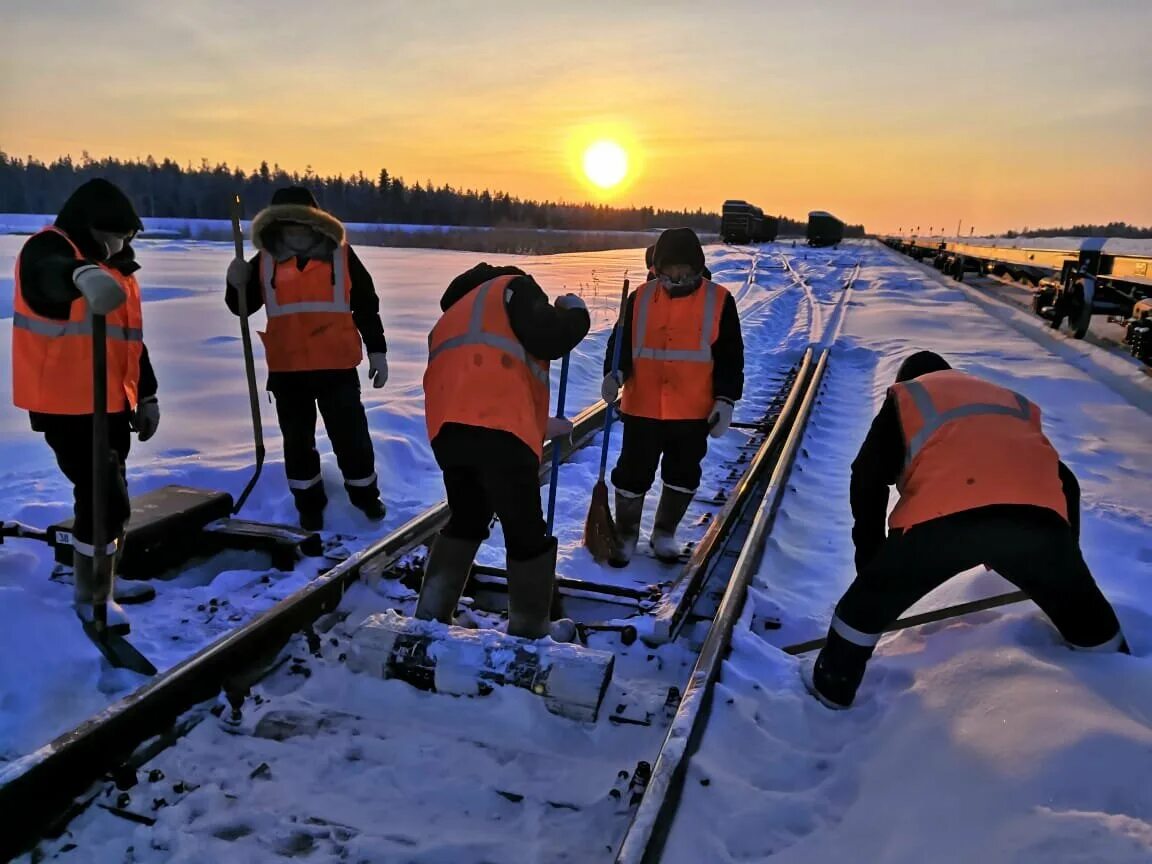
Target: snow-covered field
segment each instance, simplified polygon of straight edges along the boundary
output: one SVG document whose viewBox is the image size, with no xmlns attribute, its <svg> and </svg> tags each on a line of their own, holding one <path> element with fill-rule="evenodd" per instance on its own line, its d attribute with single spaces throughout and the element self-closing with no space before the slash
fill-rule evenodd
<svg viewBox="0 0 1152 864">
<path fill-rule="evenodd" d="M 805 442 L 725 668 L 664 861 L 1117 862 L 1152 861 L 1152 691 L 1145 654 L 1152 639 L 1145 584 L 1152 573 L 1152 467 L 1147 462 L 1148 414 L 1134 406 L 1152 387 L 1121 358 L 1052 352 L 1021 335 L 1034 321 L 1007 321 L 969 300 L 968 290 L 873 243 L 810 251 L 776 243 L 758 251 L 710 247 L 708 265 L 739 299 L 748 351 L 748 388 L 737 419 L 748 420 L 831 314 L 842 278 L 858 258 L 864 262 Z M 283 859 L 407 862 L 607 862 L 628 820 L 608 791 L 661 743 L 666 687 L 683 682 L 693 661 L 687 644 L 623 649 L 598 724 L 579 724 L 550 715 L 532 695 L 510 688 L 476 700 L 436 696 L 350 672 L 336 661 L 350 627 L 374 610 L 411 604 L 411 591 L 385 583 L 355 586 L 340 609 L 347 619 L 324 640 L 325 663 L 304 658 L 310 676 L 285 667 L 260 687 L 268 703 L 232 735 L 210 718 L 148 766 L 164 775 L 132 790 L 132 806 L 158 819 L 144 827 L 92 808 L 72 824 L 62 861 L 258 861 Z M 902 357 L 918 348 L 938 349 L 958 365 L 1018 389 L 1044 407 L 1050 436 L 1084 486 L 1084 552 L 1125 626 L 1136 657 L 1074 655 L 1060 647 L 1036 609 L 1024 604 L 884 639 L 853 711 L 832 714 L 802 692 L 797 664 L 777 647 L 823 634 L 832 606 L 852 576 L 847 468 Z M 147 338 L 161 382 L 162 426 L 156 438 L 134 450 L 129 477 L 135 492 L 179 481 L 238 493 L 249 473 L 248 417 L 236 322 L 223 306 L 221 276 L 230 254 L 227 244 L 142 242 Z M 68 609 L 69 589 L 48 580 L 48 549 L 14 541 L 0 549 L 0 756 L 16 757 L 141 683 L 137 677 L 103 670 Z M 427 335 L 442 287 L 478 255 L 365 248 L 362 257 L 377 281 L 391 350 L 392 379 L 384 391 L 365 390 L 390 519 L 372 530 L 343 501 L 330 455 L 325 454 L 332 530 L 364 543 L 438 501 L 443 490 L 424 435 L 420 386 Z M 266 607 L 309 579 L 307 567 L 264 584 L 249 562 L 238 561 L 160 581 L 157 601 L 132 610 L 137 644 L 163 668 Z M 520 261 L 551 293 L 579 289 L 594 308 L 595 332 L 574 357 L 570 415 L 597 398 L 602 349 L 625 270 L 640 271 L 642 251 L 531 258 L 488 257 L 491 262 Z M 46 447 L 12 408 L 0 382 L 0 438 L 6 445 L 0 483 L 9 503 L 4 516 L 43 525 L 68 512 L 68 494 Z M 562 470 L 558 528 L 562 574 L 639 585 L 668 580 L 669 571 L 646 558 L 619 572 L 593 566 L 579 540 L 599 453 L 589 448 Z M 294 513 L 280 467 L 274 413 L 264 404 L 270 463 L 251 505 L 251 518 L 288 521 Z M 924 602 L 934 606 L 1003 588 L 994 574 L 974 573 Z M 719 484 L 744 437 L 735 432 L 711 448 L 704 485 Z M 817 310 L 781 266 L 781 253 L 807 278 Z M 0 238 L 0 272 L 9 273 L 21 238 Z M 611 713 L 651 718 L 652 726 L 613 724 Z M 685 522 L 697 528 L 709 506 L 697 502 Z M 499 537 L 480 556 L 500 564 Z M 227 613 L 197 610 L 214 596 Z M 780 631 L 764 630 L 767 614 L 784 620 Z M 1101 382 L 1129 384 L 1124 398 Z M 619 646 L 603 634 L 592 645 Z"/>
<path fill-rule="evenodd" d="M 145 309 L 145 337 L 160 383 L 161 427 L 146 444 L 133 443 L 128 480 L 133 494 L 176 483 L 240 494 L 251 474 L 254 455 L 238 323 L 223 304 L 223 272 L 232 253 L 228 243 L 140 241 L 139 252 Z M 364 248 L 361 256 L 376 282 L 390 348 L 390 379 L 385 389 L 363 391 L 377 454 L 377 468 L 389 514 L 382 526 L 373 526 L 348 504 L 321 423 L 317 432 L 330 498 L 326 524 L 330 532 L 350 536 L 349 545 L 362 545 L 410 519 L 443 497 L 443 487 L 425 435 L 421 381 L 427 356 L 426 336 L 439 315 L 439 298 L 449 280 L 481 259 L 470 253 Z M 49 547 L 28 541 L 9 541 L 0 552 L 0 760 L 10 759 L 40 745 L 142 683 L 133 673 L 107 670 L 81 632 L 70 609 L 71 587 L 49 580 L 53 559 Z M 314 561 L 287 575 L 255 568 L 247 556 L 224 557 L 156 584 L 159 598 L 148 605 L 129 609 L 134 628 L 133 642 L 163 670 L 301 587 L 321 566 Z M 618 308 L 621 278 L 643 270 L 643 250 L 523 259 L 510 256 L 485 256 L 493 263 L 522 263 L 550 293 L 581 292 L 593 311 L 594 331 L 574 357 L 568 402 L 571 414 L 598 399 L 603 345 Z M 29 429 L 26 413 L 11 407 L 11 376 L 0 376 L 1 517 L 43 527 L 71 514 L 71 491 L 41 436 Z M 292 523 L 296 516 L 283 473 L 281 444 L 273 405 L 260 398 L 269 462 L 243 514 L 246 518 Z M 25 238 L 0 236 L 0 355 L 10 357 L 12 276 L 15 258 Z M 264 368 L 261 342 L 254 336 L 258 380 L 263 388 Z M 254 329 L 263 329 L 262 312 L 254 318 Z"/>
</svg>

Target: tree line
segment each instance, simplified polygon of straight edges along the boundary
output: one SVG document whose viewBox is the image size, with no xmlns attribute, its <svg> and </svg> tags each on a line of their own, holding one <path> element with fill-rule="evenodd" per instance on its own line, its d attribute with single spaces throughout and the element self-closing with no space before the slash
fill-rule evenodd
<svg viewBox="0 0 1152 864">
<path fill-rule="evenodd" d="M 1009 238 L 1023 237 L 1028 238 L 1054 236 L 1083 237 L 1106 237 L 1140 239 L 1152 238 L 1152 226 L 1146 227 L 1135 226 L 1121 221 L 1115 221 L 1105 224 L 1094 224 L 1074 225 L 1070 228 L 1060 227 L 1056 228 L 1034 229 L 1026 228 L 1020 232 L 1008 231 L 1002 236 Z"/>
<path fill-rule="evenodd" d="M 705 234 L 719 231 L 719 213 L 709 211 L 610 206 L 521 199 L 501 191 L 458 189 L 446 184 L 436 187 L 431 181 L 410 183 L 382 168 L 374 178 L 360 172 L 352 176 L 319 176 L 309 166 L 301 175 L 265 161 L 251 171 L 202 159 L 200 165 L 181 165 L 170 158 L 126 160 L 109 157 L 93 160 L 86 151 L 79 160 L 64 155 L 47 164 L 32 157 L 15 158 L 0 150 L 0 213 L 57 213 L 70 193 L 82 182 L 100 176 L 122 187 L 145 217 L 228 219 L 232 194 L 241 194 L 246 218 L 268 205 L 274 189 L 287 185 L 303 185 L 313 192 L 321 206 L 348 222 L 385 223 L 602 231 L 638 231 L 685 225 Z M 780 234 L 803 235 L 806 222 L 781 217 Z M 862 224 L 846 227 L 846 236 L 864 236 Z"/>
<path fill-rule="evenodd" d="M 46 164 L 33 158 L 14 158 L 0 150 L 0 212 L 55 214 L 76 186 L 99 175 L 118 185 L 131 197 L 142 217 L 229 218 L 231 195 L 240 193 L 247 218 L 267 206 L 275 189 L 290 184 L 309 188 L 322 206 L 348 222 L 422 224 L 594 230 L 644 230 L 682 224 L 711 234 L 718 230 L 719 214 L 702 210 L 669 210 L 650 207 L 626 207 L 527 200 L 499 191 L 458 189 L 446 184 L 436 187 L 431 181 L 410 183 L 382 168 L 377 176 L 318 176 L 309 166 L 302 175 L 265 162 L 250 172 L 224 163 L 210 164 L 206 158 L 197 166 L 180 164 L 171 159 L 122 160 L 110 157 L 97 160 L 85 153 L 78 161 L 67 155 Z"/>
</svg>

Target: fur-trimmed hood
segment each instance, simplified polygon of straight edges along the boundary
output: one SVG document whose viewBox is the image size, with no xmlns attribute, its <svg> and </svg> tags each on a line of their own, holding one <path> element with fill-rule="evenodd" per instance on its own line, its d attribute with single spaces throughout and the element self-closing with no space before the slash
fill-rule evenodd
<svg viewBox="0 0 1152 864">
<path fill-rule="evenodd" d="M 332 215 L 321 209 L 301 204 L 274 204 L 257 213 L 251 224 L 251 241 L 258 250 L 275 254 L 277 243 L 277 228 L 286 223 L 305 225 L 322 237 L 332 242 L 335 247 L 345 242 L 346 232 L 342 223 Z"/>
</svg>

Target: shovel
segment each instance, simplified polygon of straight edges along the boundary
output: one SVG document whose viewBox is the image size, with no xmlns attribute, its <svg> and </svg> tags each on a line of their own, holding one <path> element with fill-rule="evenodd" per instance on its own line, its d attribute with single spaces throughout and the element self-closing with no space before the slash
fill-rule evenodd
<svg viewBox="0 0 1152 864">
<path fill-rule="evenodd" d="M 99 580 L 106 571 L 107 545 L 108 540 L 105 519 L 105 504 L 107 484 L 112 465 L 112 457 L 108 442 L 107 415 L 107 324 L 105 315 L 92 314 L 94 412 L 93 410 L 93 515 L 92 519 L 93 575 Z M 107 600 L 94 603 L 93 620 L 83 622 L 83 631 L 113 667 L 129 669 L 143 675 L 155 675 L 157 668 L 121 635 L 109 630 L 107 624 Z"/>
</svg>

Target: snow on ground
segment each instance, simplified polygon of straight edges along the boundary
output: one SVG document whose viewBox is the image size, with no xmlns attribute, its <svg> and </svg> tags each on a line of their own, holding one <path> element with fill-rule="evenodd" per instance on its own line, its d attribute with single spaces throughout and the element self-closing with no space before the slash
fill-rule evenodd
<svg viewBox="0 0 1152 864">
<path fill-rule="evenodd" d="M 223 304 L 223 277 L 232 244 L 183 241 L 139 241 L 146 340 L 160 383 L 161 427 L 151 442 L 134 444 L 129 460 L 129 484 L 134 495 L 172 483 L 240 493 L 251 475 L 254 455 L 238 323 Z M 439 298 L 449 280 L 481 259 L 474 253 L 366 248 L 360 254 L 376 281 L 390 350 L 390 380 L 383 390 L 363 390 L 388 517 L 381 526 L 372 525 L 348 504 L 321 422 L 317 439 L 331 502 L 325 518 L 329 533 L 346 536 L 350 547 L 364 544 L 405 522 L 444 497 L 441 481 L 426 438 L 421 381 L 427 356 L 426 336 L 439 315 Z M 54 738 L 103 705 L 141 685 L 142 679 L 129 672 L 107 670 L 80 630 L 70 609 L 71 587 L 49 579 L 53 558 L 49 547 L 29 541 L 7 541 L 0 552 L 0 763 Z M 161 669 L 167 668 L 301 587 L 321 565 L 307 561 L 291 575 L 268 570 L 258 556 L 224 556 L 156 582 L 159 596 L 153 603 L 129 609 L 134 628 L 133 642 Z M 553 295 L 572 290 L 584 296 L 593 313 L 594 331 L 574 356 L 568 401 L 570 416 L 599 398 L 599 357 L 618 308 L 620 279 L 643 271 L 642 249 L 536 258 L 488 255 L 490 263 L 521 263 Z M 0 489 L 4 500 L 0 518 L 43 527 L 71 514 L 71 490 L 40 435 L 29 430 L 27 415 L 11 406 L 11 376 L 0 376 Z M 253 335 L 268 460 L 258 486 L 241 515 L 250 519 L 292 523 L 295 512 L 283 473 L 281 443 L 273 406 L 262 392 L 265 370 L 260 340 Z M 0 237 L 0 294 L 8 305 L 0 313 L 0 355 L 10 358 L 12 273 L 24 237 Z M 252 329 L 263 329 L 263 313 L 255 314 Z"/>
<path fill-rule="evenodd" d="M 1115 363 L 1099 350 L 1075 352 L 1075 366 L 1057 341 L 1024 339 L 1027 324 L 988 312 L 968 289 L 877 245 L 865 252 L 865 265 L 784 501 L 717 688 L 702 746 L 689 764 L 686 791 L 663 860 L 670 862 L 865 861 L 881 864 L 972 862 L 1133 864 L 1152 860 L 1152 689 L 1148 653 L 1152 646 L 1152 618 L 1148 612 L 1152 566 L 1152 466 L 1148 459 L 1149 414 L 1103 383 L 1117 381 Z M 1083 549 L 1098 581 L 1115 606 L 1136 656 L 1077 654 L 1066 649 L 1035 606 L 1021 604 L 895 634 L 881 640 L 853 710 L 830 713 L 805 693 L 798 677 L 799 661 L 776 649 L 824 634 L 833 606 L 853 576 L 848 480 L 850 464 L 902 358 L 916 349 L 938 350 L 957 366 L 1018 390 L 1044 408 L 1046 431 L 1083 486 Z M 981 568 L 939 589 L 917 608 L 933 608 L 1006 590 L 1008 583 Z M 769 614 L 784 619 L 780 631 L 764 629 Z"/>
<path fill-rule="evenodd" d="M 283 670 L 258 688 L 265 704 L 246 717 L 240 734 L 229 734 L 212 718 L 147 766 L 165 778 L 132 791 L 133 804 L 159 819 L 155 827 L 135 826 L 98 809 L 89 810 L 70 827 L 71 861 L 120 860 L 130 846 L 135 861 L 266 860 L 289 850 L 310 851 L 322 860 L 454 862 L 607 860 L 629 817 L 608 794 L 623 773 L 634 771 L 638 757 L 653 760 L 664 734 L 663 707 L 669 685 L 683 686 L 694 658 L 683 642 L 650 650 L 638 642 L 626 649 L 607 634 L 592 635 L 591 645 L 618 650 L 616 671 L 597 725 L 582 724 L 549 715 L 539 699 L 510 687 L 475 701 L 426 694 L 398 681 L 381 681 L 350 673 L 337 659 L 347 651 L 347 634 L 368 615 L 386 608 L 410 609 L 415 594 L 395 582 L 354 586 L 338 610 L 344 621 L 323 637 L 324 664 L 314 663 L 300 650 L 308 676 Z M 741 410 L 750 421 L 807 343 L 811 311 L 774 254 L 710 249 L 709 262 L 716 279 L 731 288 L 741 309 L 748 350 L 749 391 Z M 626 584 L 667 581 L 676 571 L 643 556 L 624 572 L 594 567 L 579 543 L 589 494 L 598 469 L 598 448 L 589 448 L 562 469 L 558 514 L 562 574 Z M 639 252 L 623 256 L 567 256 L 534 260 L 529 268 L 551 287 L 567 272 L 621 273 Z M 590 404 L 597 389 L 605 326 L 615 312 L 599 315 L 601 331 L 580 350 L 576 405 Z M 745 433 L 735 432 L 710 447 L 704 493 L 718 487 L 725 462 L 734 459 Z M 391 332 L 418 340 L 428 324 L 413 310 L 401 325 L 394 310 L 387 317 Z M 686 536 L 701 534 L 701 516 L 716 506 L 697 501 L 688 514 Z M 813 280 L 814 294 L 830 304 L 839 293 L 836 280 Z M 503 563 L 499 536 L 481 552 L 482 561 Z M 634 720 L 656 717 L 651 726 L 612 723 L 613 712 Z M 599 291 L 603 298 L 618 291 L 613 274 Z M 418 462 L 403 476 L 414 485 L 424 464 Z M 425 268 L 444 257 L 438 253 L 419 253 Z M 381 252 L 397 268 L 408 253 Z M 164 796 L 172 806 L 151 810 L 150 802 Z M 649 527 L 657 495 L 651 495 L 644 527 Z M 390 407 L 376 417 L 382 426 L 392 414 Z M 460 269 L 452 262 L 438 282 Z M 423 371 L 413 347 L 413 372 Z M 173 792 L 177 781 L 194 792 Z"/>
</svg>

